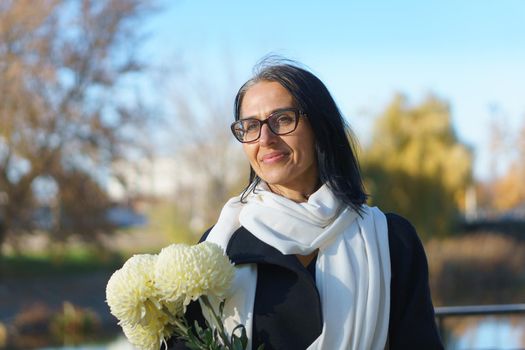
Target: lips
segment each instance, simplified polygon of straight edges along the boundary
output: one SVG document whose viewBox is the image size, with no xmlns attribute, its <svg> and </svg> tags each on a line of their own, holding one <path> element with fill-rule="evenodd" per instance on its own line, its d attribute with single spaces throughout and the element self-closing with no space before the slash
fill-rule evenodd
<svg viewBox="0 0 525 350">
<path fill-rule="evenodd" d="M 261 159 L 262 163 L 269 164 L 277 162 L 283 159 L 287 154 L 286 152 L 279 151 L 275 151 L 262 156 Z"/>
</svg>

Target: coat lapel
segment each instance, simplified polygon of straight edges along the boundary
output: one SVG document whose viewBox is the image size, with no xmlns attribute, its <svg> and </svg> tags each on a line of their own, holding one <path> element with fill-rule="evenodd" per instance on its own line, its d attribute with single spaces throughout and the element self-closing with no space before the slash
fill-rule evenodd
<svg viewBox="0 0 525 350">
<path fill-rule="evenodd" d="M 284 255 L 276 249 L 258 239 L 242 226 L 232 235 L 227 248 L 227 254 L 234 264 L 257 264 L 258 268 L 257 286 L 254 307 L 254 348 L 261 343 L 272 344 L 271 348 L 280 349 L 305 349 L 322 333 L 322 313 L 319 295 L 314 280 L 308 271 L 294 255 Z"/>
</svg>

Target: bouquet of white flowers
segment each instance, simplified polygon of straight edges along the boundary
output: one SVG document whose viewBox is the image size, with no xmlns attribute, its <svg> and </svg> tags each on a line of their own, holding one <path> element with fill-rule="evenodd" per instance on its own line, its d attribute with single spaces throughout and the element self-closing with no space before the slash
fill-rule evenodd
<svg viewBox="0 0 525 350">
<path fill-rule="evenodd" d="M 228 337 L 222 325 L 222 309 L 234 276 L 234 267 L 218 245 L 208 242 L 204 242 L 197 245 L 174 244 L 162 249 L 158 255 L 141 254 L 133 256 L 118 270 L 111 277 L 107 284 L 106 293 L 107 302 L 113 315 L 118 318 L 126 336 L 132 344 L 141 349 L 159 349 L 171 335 L 175 335 L 184 341 L 190 349 L 245 350 L 247 342 L 244 326 L 240 326 Z M 211 319 L 206 328 L 202 328 L 196 323 L 190 326 L 184 315 L 188 303 L 200 299 Z M 219 310 L 213 308 L 209 298 L 221 299 Z M 240 335 L 234 334 L 238 328 Z"/>
</svg>

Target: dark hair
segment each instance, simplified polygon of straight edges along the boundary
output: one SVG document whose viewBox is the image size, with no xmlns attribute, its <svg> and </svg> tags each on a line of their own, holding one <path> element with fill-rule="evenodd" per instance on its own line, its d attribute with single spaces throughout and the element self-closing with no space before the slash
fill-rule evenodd
<svg viewBox="0 0 525 350">
<path fill-rule="evenodd" d="M 260 81 L 277 82 L 290 92 L 298 106 L 307 116 L 315 137 L 315 146 L 320 182 L 326 185 L 346 204 L 357 210 L 366 202 L 367 196 L 365 192 L 355 151 L 355 140 L 350 130 L 336 104 L 325 85 L 313 74 L 293 61 L 272 58 L 261 61 L 254 69 L 254 76 L 241 86 L 236 96 L 234 106 L 235 120 L 239 120 L 241 107 L 244 96 L 248 89 Z M 249 183 L 242 193 L 241 200 L 244 200 L 248 193 L 253 190 L 261 180 L 250 166 Z"/>
</svg>

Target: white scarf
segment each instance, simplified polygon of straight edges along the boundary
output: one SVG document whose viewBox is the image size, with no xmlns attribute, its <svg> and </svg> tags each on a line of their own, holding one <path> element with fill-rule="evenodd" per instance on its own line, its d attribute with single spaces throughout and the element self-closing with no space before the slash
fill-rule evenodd
<svg viewBox="0 0 525 350">
<path fill-rule="evenodd" d="M 269 191 L 266 184 L 262 184 L 247 199 L 247 203 L 241 203 L 239 197 L 231 198 L 223 208 L 218 221 L 206 240 L 219 244 L 225 251 L 232 234 L 242 225 L 259 239 L 285 254 L 309 254 L 319 249 L 316 265 L 316 284 L 321 298 L 323 326 L 321 335 L 309 346 L 307 350 L 353 350 L 384 349 L 387 339 L 390 303 L 390 259 L 386 218 L 379 209 L 363 206 L 361 215 L 338 200 L 326 184 L 308 198 L 308 202 L 297 203 Z M 224 326 L 229 333 L 237 324 L 245 324 L 249 342 L 248 349 L 251 349 L 253 310 L 257 278 L 256 264 L 245 264 L 237 267 L 231 296 L 227 299 L 224 310 Z"/>
</svg>

